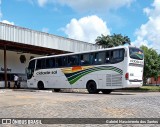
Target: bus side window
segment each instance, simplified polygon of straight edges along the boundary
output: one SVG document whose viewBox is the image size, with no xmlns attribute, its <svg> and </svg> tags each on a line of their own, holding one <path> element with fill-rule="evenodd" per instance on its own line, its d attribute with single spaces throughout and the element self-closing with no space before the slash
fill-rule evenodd
<svg viewBox="0 0 160 127">
<path fill-rule="evenodd" d="M 81 54 L 80 59 L 80 64 L 83 65 L 89 65 L 90 63 L 90 54 Z"/>
<path fill-rule="evenodd" d="M 65 67 L 67 62 L 67 57 L 65 56 L 63 57 L 59 57 L 55 60 L 57 60 L 57 66 L 60 67 Z"/>
<path fill-rule="evenodd" d="M 95 61 L 95 53 L 91 53 L 90 56 L 90 60 L 92 65 L 94 65 Z"/>
<path fill-rule="evenodd" d="M 44 62 L 47 60 L 43 59 L 37 59 L 36 70 L 43 69 L 47 68 L 46 67 L 46 63 Z"/>
<path fill-rule="evenodd" d="M 104 52 L 99 52 L 98 55 L 98 64 L 105 64 L 107 62 L 105 61 L 106 53 Z"/>
<path fill-rule="evenodd" d="M 46 59 L 41 59 L 41 69 L 45 69 L 46 67 Z"/>
<path fill-rule="evenodd" d="M 98 53 L 95 53 L 94 58 L 94 64 L 98 64 Z"/>
<path fill-rule="evenodd" d="M 108 52 L 107 50 L 106 55 L 106 64 L 109 64 L 110 62 L 109 50 Z"/>
<path fill-rule="evenodd" d="M 55 67 L 58 67 L 58 61 L 56 57 L 55 60 Z"/>
<path fill-rule="evenodd" d="M 73 56 L 68 56 L 68 66 L 78 66 L 79 64 L 79 56 L 77 55 L 71 55 Z"/>
<path fill-rule="evenodd" d="M 99 65 L 107 63 L 105 62 L 106 54 L 105 52 L 94 52 L 96 53 L 91 53 L 90 56 L 90 64 L 94 65 L 98 65 L 99 63 Z"/>
<path fill-rule="evenodd" d="M 124 57 L 124 49 L 117 49 L 112 51 L 111 52 L 111 63 L 117 63 L 123 61 Z"/>
<path fill-rule="evenodd" d="M 54 68 L 55 66 L 55 59 L 53 58 L 49 58 L 47 59 L 46 60 L 46 68 Z"/>
<path fill-rule="evenodd" d="M 37 70 L 41 69 L 42 64 L 41 59 L 37 59 L 36 67 L 36 71 Z"/>
<path fill-rule="evenodd" d="M 69 57 L 66 56 L 62 57 L 63 66 L 65 66 L 63 67 L 67 66 L 67 64 L 68 60 L 67 62 L 68 58 Z"/>
<path fill-rule="evenodd" d="M 111 63 L 116 63 L 117 59 L 118 52 L 116 51 L 118 50 L 115 50 L 111 51 Z"/>
</svg>

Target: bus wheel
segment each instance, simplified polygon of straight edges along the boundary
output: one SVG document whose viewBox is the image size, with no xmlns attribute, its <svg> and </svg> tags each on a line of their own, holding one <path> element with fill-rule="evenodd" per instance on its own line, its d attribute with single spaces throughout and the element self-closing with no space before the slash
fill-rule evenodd
<svg viewBox="0 0 160 127">
<path fill-rule="evenodd" d="M 97 89 L 96 83 L 93 81 L 89 81 L 87 84 L 87 89 L 90 94 L 94 94 L 99 92 Z"/>
<path fill-rule="evenodd" d="M 101 91 L 103 92 L 101 93 L 105 94 L 109 94 L 113 91 L 109 89 L 106 89 Z"/>
<path fill-rule="evenodd" d="M 60 92 L 60 89 L 54 89 L 54 92 Z"/>
<path fill-rule="evenodd" d="M 38 88 L 39 90 L 43 90 L 44 89 L 44 85 L 42 81 L 39 81 L 38 84 Z"/>
</svg>

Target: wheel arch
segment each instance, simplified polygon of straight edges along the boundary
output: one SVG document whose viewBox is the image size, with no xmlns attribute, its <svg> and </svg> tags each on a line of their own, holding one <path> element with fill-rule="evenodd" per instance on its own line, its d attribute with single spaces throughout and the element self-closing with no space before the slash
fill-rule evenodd
<svg viewBox="0 0 160 127">
<path fill-rule="evenodd" d="M 44 81 L 40 80 L 37 82 L 37 88 L 40 89 L 44 89 L 45 87 Z"/>
<path fill-rule="evenodd" d="M 87 86 L 88 86 L 90 82 L 95 82 L 95 83 L 98 89 L 98 87 L 97 82 L 95 80 L 91 79 L 87 81 L 86 84 L 86 88 L 87 90 Z"/>
</svg>

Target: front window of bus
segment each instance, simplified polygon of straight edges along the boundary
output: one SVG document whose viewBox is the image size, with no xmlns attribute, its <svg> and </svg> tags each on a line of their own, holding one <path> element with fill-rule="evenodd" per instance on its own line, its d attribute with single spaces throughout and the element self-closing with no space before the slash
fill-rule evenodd
<svg viewBox="0 0 160 127">
<path fill-rule="evenodd" d="M 144 56 L 143 51 L 137 48 L 130 47 L 129 50 L 129 52 L 130 58 L 139 60 L 143 60 Z"/>
<path fill-rule="evenodd" d="M 27 79 L 31 79 L 33 75 L 35 67 L 35 60 L 32 60 L 32 62 L 31 60 L 27 69 Z"/>
</svg>

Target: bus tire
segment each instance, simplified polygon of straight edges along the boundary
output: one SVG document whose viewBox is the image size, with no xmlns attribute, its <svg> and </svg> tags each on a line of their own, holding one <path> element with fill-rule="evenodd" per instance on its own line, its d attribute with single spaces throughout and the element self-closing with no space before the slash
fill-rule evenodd
<svg viewBox="0 0 160 127">
<path fill-rule="evenodd" d="M 99 90 L 97 90 L 97 86 L 95 82 L 96 81 L 90 81 L 87 83 L 87 87 L 86 87 L 89 93 L 89 94 L 93 94 L 98 93 Z"/>
<path fill-rule="evenodd" d="M 105 94 L 109 94 L 113 91 L 110 89 L 105 89 L 101 91 L 103 92 L 101 93 Z"/>
<path fill-rule="evenodd" d="M 44 85 L 42 81 L 39 81 L 38 84 L 38 88 L 39 90 L 43 90 L 44 89 Z"/>
<path fill-rule="evenodd" d="M 60 92 L 60 89 L 54 89 L 54 92 Z"/>
</svg>

